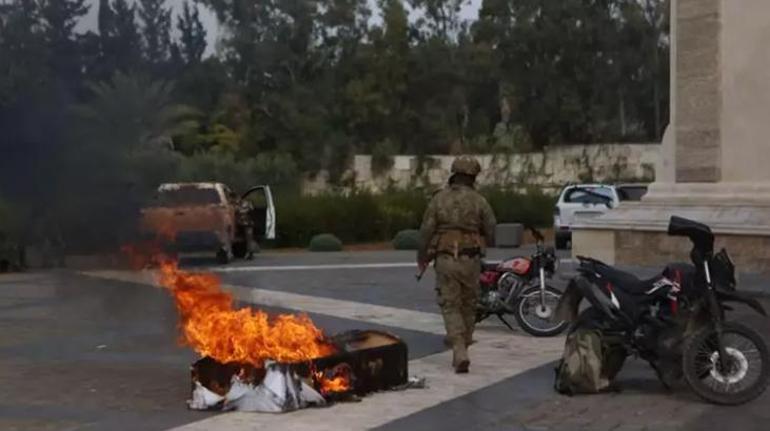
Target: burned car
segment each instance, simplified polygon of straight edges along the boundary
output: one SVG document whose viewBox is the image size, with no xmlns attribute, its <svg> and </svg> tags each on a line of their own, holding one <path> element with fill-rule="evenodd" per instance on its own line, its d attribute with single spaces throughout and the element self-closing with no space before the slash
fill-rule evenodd
<svg viewBox="0 0 770 431">
<path fill-rule="evenodd" d="M 256 186 L 239 195 L 222 183 L 168 183 L 160 185 L 154 198 L 141 212 L 140 227 L 143 237 L 159 239 L 173 253 L 184 253 L 208 251 L 215 252 L 219 263 L 228 263 L 233 257 L 244 258 L 251 258 L 258 247 L 258 240 L 275 239 L 275 211 L 270 186 Z"/>
</svg>

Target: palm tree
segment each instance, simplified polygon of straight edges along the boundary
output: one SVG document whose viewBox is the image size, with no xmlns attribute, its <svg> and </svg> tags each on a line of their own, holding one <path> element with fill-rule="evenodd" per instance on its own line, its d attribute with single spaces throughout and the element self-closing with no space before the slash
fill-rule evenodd
<svg viewBox="0 0 770 431">
<path fill-rule="evenodd" d="M 111 152 L 117 148 L 127 156 L 131 156 L 141 152 L 152 152 L 173 149 L 173 137 L 181 135 L 196 128 L 199 112 L 188 106 L 174 103 L 172 97 L 173 85 L 168 82 L 153 80 L 142 75 L 117 72 L 110 81 L 95 83 L 88 85 L 94 97 L 86 104 L 78 105 L 73 108 L 73 112 L 81 124 L 81 132 L 87 140 L 101 145 L 106 143 Z"/>
<path fill-rule="evenodd" d="M 151 79 L 143 75 L 118 72 L 109 81 L 89 84 L 92 96 L 88 102 L 71 108 L 76 126 L 71 147 L 66 151 L 71 179 L 87 182 L 99 188 L 80 200 L 92 200 L 81 205 L 97 207 L 117 193 L 122 196 L 132 192 L 144 197 L 160 183 L 172 179 L 178 166 L 178 155 L 174 150 L 174 137 L 183 135 L 196 129 L 198 112 L 189 106 L 173 103 L 173 87 L 171 83 Z"/>
</svg>

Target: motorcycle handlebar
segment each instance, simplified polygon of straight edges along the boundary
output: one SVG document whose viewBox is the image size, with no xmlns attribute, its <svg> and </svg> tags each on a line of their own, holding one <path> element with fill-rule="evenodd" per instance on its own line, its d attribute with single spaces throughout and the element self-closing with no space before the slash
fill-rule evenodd
<svg viewBox="0 0 770 431">
<path fill-rule="evenodd" d="M 691 254 L 691 258 L 696 265 L 699 265 L 701 260 L 706 259 L 713 252 L 714 240 L 714 236 L 709 226 L 686 218 L 675 216 L 671 216 L 667 231 L 668 235 L 673 236 L 683 236 L 689 238 L 692 243 L 694 248 Z"/>
</svg>

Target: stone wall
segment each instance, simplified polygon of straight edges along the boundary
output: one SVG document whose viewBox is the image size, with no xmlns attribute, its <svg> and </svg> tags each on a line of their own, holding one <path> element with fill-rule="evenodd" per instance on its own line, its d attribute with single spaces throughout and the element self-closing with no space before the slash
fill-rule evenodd
<svg viewBox="0 0 770 431">
<path fill-rule="evenodd" d="M 554 192 L 570 182 L 603 182 L 652 181 L 661 146 L 654 144 L 592 144 L 588 145 L 566 145 L 549 147 L 540 152 L 506 155 L 476 155 L 483 169 L 478 181 L 483 185 L 526 186 L 534 185 Z M 351 169 L 346 176 L 351 184 L 355 184 L 356 188 L 374 191 L 380 191 L 389 187 L 402 188 L 417 186 L 438 187 L 446 182 L 454 156 L 439 155 L 424 158 L 420 167 L 420 161 L 416 156 L 400 155 L 393 157 L 391 168 L 377 173 L 373 168 L 371 155 L 355 155 Z M 315 193 L 327 189 L 326 178 L 322 175 L 305 183 L 305 193 Z"/>
</svg>

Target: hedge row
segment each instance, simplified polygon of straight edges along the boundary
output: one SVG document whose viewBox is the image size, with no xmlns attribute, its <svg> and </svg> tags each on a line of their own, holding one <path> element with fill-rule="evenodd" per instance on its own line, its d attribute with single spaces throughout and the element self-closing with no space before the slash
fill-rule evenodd
<svg viewBox="0 0 770 431">
<path fill-rule="evenodd" d="M 553 224 L 553 215 L 557 197 L 552 195 L 543 193 L 540 189 L 533 188 L 525 192 L 519 192 L 493 187 L 481 189 L 482 194 L 486 197 L 494 211 L 499 223 L 520 223 L 537 227 L 547 227 Z"/>
<path fill-rule="evenodd" d="M 421 191 L 390 191 L 379 194 L 356 192 L 347 195 L 329 194 L 314 196 L 302 196 L 294 194 L 276 196 L 277 226 L 277 242 L 273 245 L 306 247 L 313 236 L 323 233 L 331 233 L 347 244 L 353 243 L 391 241 L 399 231 L 418 228 L 431 195 Z M 517 222 L 541 226 L 551 225 L 555 199 L 538 191 L 522 193 L 494 188 L 482 189 L 500 222 Z"/>
<path fill-rule="evenodd" d="M 421 192 L 404 192 L 400 191 L 376 195 L 363 192 L 357 192 L 346 196 L 334 194 L 315 196 L 303 196 L 293 195 L 276 197 L 277 227 L 277 246 L 307 246 L 308 242 L 313 236 L 323 233 L 333 233 L 345 243 L 355 243 L 390 240 L 397 231 L 418 226 L 428 200 Z"/>
</svg>

